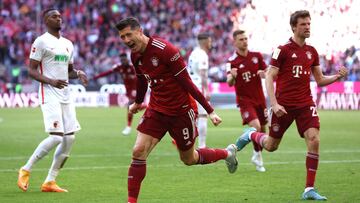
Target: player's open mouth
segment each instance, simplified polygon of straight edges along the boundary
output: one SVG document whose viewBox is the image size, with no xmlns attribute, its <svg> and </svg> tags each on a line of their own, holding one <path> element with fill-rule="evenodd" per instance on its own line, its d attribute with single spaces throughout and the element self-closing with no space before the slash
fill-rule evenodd
<svg viewBox="0 0 360 203">
<path fill-rule="evenodd" d="M 128 47 L 132 49 L 135 47 L 135 43 L 131 43 L 133 44 L 127 44 Z"/>
</svg>

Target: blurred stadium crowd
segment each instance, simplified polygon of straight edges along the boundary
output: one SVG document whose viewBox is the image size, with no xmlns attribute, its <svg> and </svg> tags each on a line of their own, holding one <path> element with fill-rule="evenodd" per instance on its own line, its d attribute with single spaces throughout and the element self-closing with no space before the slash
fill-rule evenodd
<svg viewBox="0 0 360 203">
<path fill-rule="evenodd" d="M 35 38 L 45 31 L 40 16 L 42 10 L 52 7 L 59 9 L 63 16 L 63 35 L 72 41 L 75 47 L 75 67 L 85 70 L 90 78 L 99 72 L 110 69 L 114 63 L 119 62 L 118 54 L 128 50 L 121 43 L 113 26 L 116 21 L 127 16 L 137 16 L 143 24 L 143 28 L 151 35 L 155 35 L 166 39 L 178 46 L 182 55 L 187 58 L 192 49 L 196 44 L 196 35 L 200 32 L 209 32 L 213 38 L 213 49 L 210 55 L 211 63 L 210 76 L 213 81 L 224 81 L 226 76 L 224 63 L 233 52 L 231 36 L 234 29 L 242 28 L 248 31 L 249 37 L 249 49 L 264 53 L 265 60 L 269 61 L 272 50 L 278 45 L 285 42 L 291 35 L 290 27 L 288 21 L 290 13 L 301 8 L 309 8 L 312 15 L 312 36 L 308 41 L 318 49 L 321 59 L 321 65 L 325 74 L 335 73 L 340 65 L 344 65 L 348 68 L 350 73 L 346 80 L 353 81 L 360 81 L 360 21 L 354 19 L 360 19 L 360 1 L 348 0 L 339 1 L 333 0 L 321 0 L 317 1 L 307 0 L 288 1 L 276 0 L 271 1 L 263 0 L 190 0 L 186 1 L 166 0 L 73 0 L 56 1 L 40 0 L 1 0 L 0 5 L 0 93 L 7 92 L 36 91 L 34 83 L 27 75 L 28 58 L 31 45 Z M 97 90 L 100 84 L 122 82 L 116 74 L 98 81 L 90 81 L 90 89 Z M 277 6 L 275 10 L 270 6 Z"/>
</svg>

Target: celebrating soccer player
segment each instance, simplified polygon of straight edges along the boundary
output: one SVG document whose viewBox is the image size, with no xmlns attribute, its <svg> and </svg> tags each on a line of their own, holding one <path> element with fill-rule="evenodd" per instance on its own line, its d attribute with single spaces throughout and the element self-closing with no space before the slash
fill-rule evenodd
<svg viewBox="0 0 360 203">
<path fill-rule="evenodd" d="M 49 133 L 49 136 L 41 142 L 25 165 L 19 170 L 18 181 L 18 186 L 22 191 L 27 191 L 29 183 L 30 172 L 34 164 L 48 154 L 52 149 L 56 147 L 52 164 L 47 177 L 40 189 L 44 192 L 67 192 L 67 190 L 59 187 L 56 183 L 55 180 L 60 170 L 69 156 L 75 137 L 74 133 L 81 129 L 76 117 L 75 107 L 70 98 L 70 91 L 68 87 L 68 80 L 79 78 L 84 85 L 87 85 L 87 78 L 84 72 L 73 68 L 73 52 L 74 48 L 72 42 L 60 35 L 62 20 L 61 16 L 58 10 L 54 9 L 44 10 L 43 18 L 48 31 L 35 40 L 32 46 L 30 54 L 30 62 L 29 75 L 36 80 L 40 82 L 39 91 L 39 96 L 44 119 L 45 131 Z"/>
<path fill-rule="evenodd" d="M 205 98 L 192 82 L 186 69 L 186 65 L 178 50 L 171 43 L 159 38 L 148 37 L 144 35 L 137 18 L 130 17 L 122 20 L 116 25 L 121 39 L 131 50 L 131 59 L 136 71 L 138 77 L 137 84 L 137 93 L 135 101 L 130 107 L 130 112 L 137 113 L 141 107 L 148 85 L 151 89 L 150 101 L 148 107 L 144 113 L 137 128 L 138 132 L 132 155 L 132 162 L 129 168 L 128 175 L 128 202 L 132 203 L 137 201 L 141 185 L 146 173 L 146 160 L 150 153 L 167 132 L 176 141 L 181 160 L 187 165 L 204 164 L 209 164 L 225 158 L 229 172 L 234 173 L 237 168 L 236 150 L 236 146 L 232 144 L 225 149 L 216 149 L 206 148 L 194 150 L 194 145 L 197 135 L 197 131 L 195 121 L 197 116 L 195 99 L 205 108 L 213 124 L 216 126 L 221 123 L 221 119 L 214 111 Z"/>
<path fill-rule="evenodd" d="M 326 200 L 327 198 L 319 194 L 314 188 L 315 178 L 318 166 L 320 137 L 319 131 L 320 127 L 319 119 L 314 102 L 311 95 L 310 86 L 310 75 L 313 74 L 315 80 L 319 86 L 325 86 L 339 80 L 347 75 L 347 69 L 342 66 L 337 74 L 329 76 L 324 76 L 319 65 L 319 57 L 315 48 L 305 43 L 306 38 L 310 37 L 310 28 L 311 18 L 309 12 L 305 10 L 301 10 L 293 13 L 290 18 L 290 25 L 293 32 L 293 35 L 286 44 L 278 47 L 274 52 L 272 56 L 269 69 L 266 74 L 266 87 L 270 100 L 272 115 L 269 115 L 270 119 L 270 130 L 269 135 L 259 132 L 254 128 L 249 129 L 235 142 L 239 150 L 243 149 L 250 141 L 254 141 L 270 152 L 275 151 L 278 147 L 285 132 L 295 119 L 299 134 L 305 141 L 307 147 L 306 164 L 306 169 L 307 173 L 305 190 L 302 195 L 302 199 L 307 200 Z M 276 91 L 274 94 L 274 86 L 273 82 L 276 77 Z"/>
<path fill-rule="evenodd" d="M 228 59 L 228 63 L 226 64 L 227 72 L 227 83 L 231 86 L 235 86 L 236 97 L 236 101 L 240 109 L 243 122 L 243 125 L 247 124 L 251 127 L 253 127 L 259 132 L 265 132 L 265 129 L 267 121 L 266 104 L 261 81 L 265 76 L 264 70 L 266 69 L 266 65 L 261 54 L 257 52 L 252 52 L 248 50 L 248 40 L 247 36 L 243 30 L 235 30 L 233 34 L 234 45 L 237 51 Z M 262 147 L 253 141 L 254 151 L 251 160 L 255 165 L 257 171 L 265 172 L 261 155 Z"/>
</svg>

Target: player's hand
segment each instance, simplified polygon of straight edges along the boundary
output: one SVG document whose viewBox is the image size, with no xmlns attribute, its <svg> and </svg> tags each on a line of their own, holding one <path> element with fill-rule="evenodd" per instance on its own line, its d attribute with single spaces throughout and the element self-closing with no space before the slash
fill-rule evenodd
<svg viewBox="0 0 360 203">
<path fill-rule="evenodd" d="M 287 113 L 284 107 L 278 104 L 277 104 L 273 106 L 272 105 L 272 110 L 278 118 L 279 117 L 280 117 L 286 114 L 287 114 Z"/>
<path fill-rule="evenodd" d="M 261 78 L 265 78 L 265 71 L 263 70 L 258 70 L 257 72 L 257 76 L 258 74 Z"/>
<path fill-rule="evenodd" d="M 348 74 L 348 69 L 346 67 L 342 66 L 338 71 L 337 76 L 338 74 L 338 79 L 340 79 L 346 77 Z"/>
<path fill-rule="evenodd" d="M 218 126 L 222 121 L 222 119 L 214 112 L 213 112 L 209 114 L 210 119 L 215 126 Z"/>
<path fill-rule="evenodd" d="M 77 73 L 78 77 L 82 84 L 86 87 L 88 84 L 88 80 L 86 74 L 86 73 L 81 70 L 78 70 Z"/>
<path fill-rule="evenodd" d="M 133 114 L 135 114 L 144 109 L 142 105 L 143 104 L 139 104 L 135 102 L 133 103 L 129 106 L 129 112 Z"/>
<path fill-rule="evenodd" d="M 49 84 L 54 87 L 59 88 L 57 89 L 62 89 L 67 86 L 68 86 L 68 82 L 65 80 L 58 80 L 54 79 L 56 80 L 51 80 Z"/>
<path fill-rule="evenodd" d="M 237 76 L 237 69 L 236 68 L 232 68 L 230 71 L 230 73 L 233 77 L 234 78 L 238 77 Z"/>
</svg>

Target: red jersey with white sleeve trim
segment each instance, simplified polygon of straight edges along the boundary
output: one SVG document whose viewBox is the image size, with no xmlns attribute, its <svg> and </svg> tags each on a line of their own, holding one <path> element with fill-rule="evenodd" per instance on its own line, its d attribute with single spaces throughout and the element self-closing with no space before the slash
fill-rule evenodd
<svg viewBox="0 0 360 203">
<path fill-rule="evenodd" d="M 245 102 L 250 103 L 255 105 L 260 104 L 265 104 L 265 99 L 263 91 L 260 76 L 256 73 L 260 70 L 266 70 L 266 65 L 261 54 L 257 52 L 248 52 L 247 56 L 242 56 L 235 52 L 228 60 L 228 64 L 226 65 L 227 69 L 227 73 L 230 73 L 230 70 L 234 68 L 237 69 L 237 76 L 235 79 L 235 84 L 236 100 L 238 105 Z"/>
<path fill-rule="evenodd" d="M 189 111 L 190 107 L 196 110 L 196 105 L 195 101 L 186 88 L 178 81 L 176 77 L 186 73 L 189 78 L 186 68 L 186 65 L 177 48 L 170 43 L 162 39 L 150 37 L 147 47 L 143 53 L 132 53 L 131 56 L 132 63 L 134 64 L 136 73 L 141 76 L 144 76 L 147 80 L 148 84 L 151 89 L 150 100 L 148 107 L 149 108 L 167 115 L 181 115 Z M 214 109 L 210 107 L 209 111 Z M 201 92 L 197 93 L 201 96 Z M 189 84 L 194 86 L 196 88 L 194 84 Z"/>
<path fill-rule="evenodd" d="M 286 106 L 292 108 L 299 108 L 311 105 L 311 106 L 315 105 L 311 95 L 310 82 L 310 76 L 314 66 L 319 66 L 319 57 L 317 52 L 315 48 L 309 45 L 305 44 L 302 47 L 297 44 L 291 39 L 284 45 L 278 47 L 274 52 L 271 59 L 270 65 L 275 67 L 279 69 L 278 76 L 276 82 L 276 90 L 275 94 L 278 104 Z"/>
</svg>

